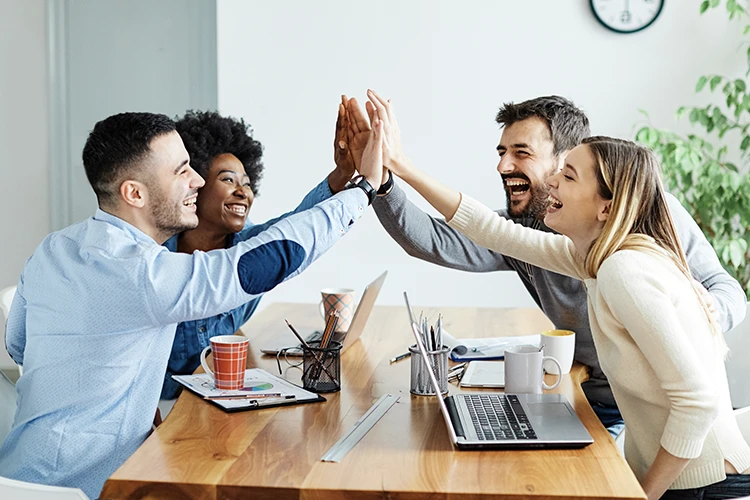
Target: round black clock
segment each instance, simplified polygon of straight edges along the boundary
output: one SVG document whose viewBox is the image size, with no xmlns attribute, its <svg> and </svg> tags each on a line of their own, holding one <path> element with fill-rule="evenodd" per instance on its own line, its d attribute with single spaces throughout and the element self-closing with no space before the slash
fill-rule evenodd
<svg viewBox="0 0 750 500">
<path fill-rule="evenodd" d="M 661 13 L 665 0 L 590 0 L 590 5 L 595 16 L 602 25 L 613 31 L 626 34 L 640 31 L 651 25 Z"/>
</svg>

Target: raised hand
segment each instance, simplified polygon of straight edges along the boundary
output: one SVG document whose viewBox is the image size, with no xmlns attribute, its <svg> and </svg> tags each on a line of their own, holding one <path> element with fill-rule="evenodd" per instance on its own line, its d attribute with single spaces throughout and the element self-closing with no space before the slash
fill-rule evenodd
<svg viewBox="0 0 750 500">
<path fill-rule="evenodd" d="M 384 145 L 383 158 L 384 166 L 395 174 L 402 178 L 410 172 L 413 168 L 410 162 L 404 153 L 402 148 L 399 128 L 392 103 L 380 96 L 374 90 L 368 90 L 368 114 L 377 116 L 383 123 Z"/>
<path fill-rule="evenodd" d="M 338 109 L 334 141 L 334 160 L 336 167 L 328 176 L 329 186 L 334 193 L 339 191 L 345 188 L 346 184 L 353 176 L 356 168 L 356 164 L 354 154 L 351 150 L 353 139 L 350 139 L 349 113 L 347 112 L 348 100 L 346 96 L 342 94 Z M 357 152 L 357 162 L 361 156 L 361 151 L 366 143 L 368 134 L 364 134 L 364 137 L 357 139 L 362 143 Z"/>
<path fill-rule="evenodd" d="M 370 136 L 370 121 L 364 116 L 356 98 L 349 98 L 346 106 L 347 122 L 348 127 L 347 132 L 347 139 L 350 152 L 354 162 L 355 167 L 359 172 L 359 167 L 363 152 Z"/>
<path fill-rule="evenodd" d="M 383 123 L 376 115 L 372 121 L 372 129 L 369 133 L 369 137 L 366 145 L 363 151 L 359 171 L 376 190 L 380 186 L 383 176 L 383 142 L 384 144 Z"/>
</svg>

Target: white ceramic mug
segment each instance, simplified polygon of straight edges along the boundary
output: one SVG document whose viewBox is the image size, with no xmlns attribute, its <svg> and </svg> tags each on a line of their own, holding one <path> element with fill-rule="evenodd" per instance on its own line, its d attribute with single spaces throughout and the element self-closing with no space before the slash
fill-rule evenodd
<svg viewBox="0 0 750 500">
<path fill-rule="evenodd" d="M 543 351 L 543 355 L 555 358 L 558 362 L 563 374 L 568 374 L 571 370 L 574 358 L 575 348 L 575 332 L 568 330 L 550 330 L 541 333 L 541 342 L 544 346 Z M 557 365 L 549 361 L 544 361 L 543 366 L 544 370 L 550 374 L 559 374 Z"/>
<path fill-rule="evenodd" d="M 550 361 L 556 364 L 560 368 L 559 362 L 553 357 L 544 356 L 538 347 L 530 345 L 520 345 L 506 348 L 504 357 L 505 383 L 505 393 L 512 394 L 542 394 L 542 389 L 549 390 L 556 388 L 561 383 L 562 375 L 558 374 L 556 382 L 550 386 L 544 382 L 542 365 L 544 361 Z"/>
</svg>

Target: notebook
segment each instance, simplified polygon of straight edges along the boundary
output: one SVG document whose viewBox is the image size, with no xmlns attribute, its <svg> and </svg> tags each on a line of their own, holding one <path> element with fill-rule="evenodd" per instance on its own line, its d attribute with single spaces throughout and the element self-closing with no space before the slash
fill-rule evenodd
<svg viewBox="0 0 750 500">
<path fill-rule="evenodd" d="M 387 275 L 387 271 L 385 271 L 366 287 L 356 308 L 349 329 L 339 338 L 337 334 L 333 337 L 334 341 L 342 342 L 342 353 L 360 337 L 366 325 L 378 295 Z M 265 354 L 276 355 L 281 349 L 286 349 L 286 356 L 302 356 L 302 349 L 297 340 L 285 325 L 280 327 L 278 334 L 273 336 L 272 343 L 263 347 L 259 350 Z M 307 332 L 299 332 L 308 344 L 319 341 L 323 335 L 321 331 Z"/>
<path fill-rule="evenodd" d="M 593 440 L 564 396 L 559 394 L 507 394 L 496 392 L 460 393 L 443 398 L 438 396 L 439 408 L 454 446 L 461 450 L 559 448 L 580 448 L 591 444 Z M 405 294 L 412 330 L 419 350 L 426 363 L 427 353 Z M 440 388 L 433 370 L 427 370 L 436 394 L 440 394 Z"/>
<path fill-rule="evenodd" d="M 504 388 L 505 377 L 504 372 L 504 361 L 470 361 L 464 373 L 461 378 L 459 386 L 462 387 Z"/>
</svg>

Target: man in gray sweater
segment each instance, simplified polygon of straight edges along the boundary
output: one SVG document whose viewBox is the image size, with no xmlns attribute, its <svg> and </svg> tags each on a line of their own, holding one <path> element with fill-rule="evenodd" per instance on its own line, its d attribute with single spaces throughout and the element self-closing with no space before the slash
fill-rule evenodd
<svg viewBox="0 0 750 500">
<path fill-rule="evenodd" d="M 515 271 L 536 303 L 557 328 L 576 331 L 575 360 L 591 367 L 591 378 L 583 384 L 583 389 L 597 416 L 615 437 L 624 425 L 607 380 L 600 367 L 590 330 L 586 302 L 586 293 L 580 281 L 539 268 L 478 246 L 462 234 L 448 226 L 444 220 L 433 218 L 411 203 L 389 173 L 373 205 L 380 222 L 393 239 L 411 256 L 446 267 L 472 272 Z M 566 153 L 590 135 L 588 119 L 571 101 L 558 96 L 547 96 L 515 104 L 509 102 L 500 108 L 495 121 L 504 128 L 497 149 L 500 159 L 497 169 L 502 178 L 507 200 L 507 208 L 496 212 L 501 216 L 541 231 L 551 231 L 542 221 L 547 208 L 548 190 L 544 181 L 562 166 Z M 723 269 L 714 251 L 692 218 L 674 197 L 669 196 L 670 207 L 693 277 L 707 289 L 711 297 L 715 314 L 725 333 L 744 319 L 746 304 L 745 295 L 739 284 Z M 362 115 L 359 109 L 353 112 Z"/>
</svg>

